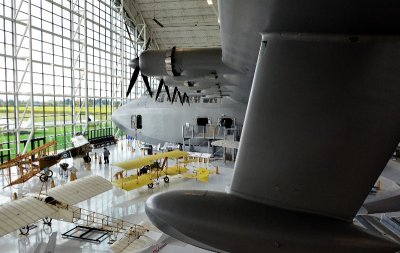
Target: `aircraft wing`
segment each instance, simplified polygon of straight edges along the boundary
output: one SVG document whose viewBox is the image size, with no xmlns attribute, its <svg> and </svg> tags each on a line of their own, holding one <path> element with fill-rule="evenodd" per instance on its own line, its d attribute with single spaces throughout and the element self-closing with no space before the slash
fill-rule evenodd
<svg viewBox="0 0 400 253">
<path fill-rule="evenodd" d="M 74 146 L 74 147 L 78 147 L 88 144 L 90 144 L 88 140 L 83 136 L 81 135 L 77 135 L 79 136 L 72 137 L 71 140 Z"/>
<path fill-rule="evenodd" d="M 151 155 L 143 157 L 137 159 L 129 160 L 126 161 L 113 164 L 113 165 L 121 168 L 125 170 L 128 170 L 141 168 L 146 165 L 148 165 L 160 159 L 166 158 L 177 159 L 181 157 L 188 156 L 188 152 L 177 150 L 176 150 L 168 152 L 155 154 L 156 155 Z"/>
<path fill-rule="evenodd" d="M 76 204 L 83 201 L 91 198 L 108 190 L 112 189 L 112 184 L 107 180 L 102 177 L 98 176 L 88 176 L 83 178 L 52 189 L 48 190 L 47 195 L 52 197 L 58 201 L 72 205 Z"/>
<path fill-rule="evenodd" d="M 232 182 L 229 194 L 207 191 L 171 191 L 150 197 L 146 204 L 146 212 L 151 221 L 163 231 L 180 240 L 211 250 L 234 252 L 255 252 L 261 249 L 266 252 L 399 252 L 399 245 L 365 233 L 352 224 L 353 219 L 400 140 L 400 120 L 397 116 L 400 102 L 399 70 L 393 67 L 400 64 L 398 33 L 400 5 L 398 1 L 386 1 L 384 5 L 371 0 L 364 1 L 361 9 L 358 1 L 248 1 L 219 1 L 221 20 L 221 37 L 224 62 L 237 69 L 252 69 L 256 68 Z"/>
<path fill-rule="evenodd" d="M 57 209 L 52 207 L 41 201 L 32 196 L 26 196 L 26 197 L 7 203 L 0 205 L 0 237 L 5 235 L 27 225 L 34 223 L 41 219 L 52 215 L 57 212 Z"/>
</svg>

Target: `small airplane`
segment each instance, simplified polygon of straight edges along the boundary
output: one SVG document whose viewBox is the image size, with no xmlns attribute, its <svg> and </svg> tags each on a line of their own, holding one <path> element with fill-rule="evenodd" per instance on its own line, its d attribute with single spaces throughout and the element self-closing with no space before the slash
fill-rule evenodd
<svg viewBox="0 0 400 253">
<path fill-rule="evenodd" d="M 119 128 L 134 138 L 147 143 L 155 144 L 167 142 L 178 143 L 182 143 L 183 139 L 182 130 L 195 134 L 202 131 L 212 131 L 218 128 L 225 129 L 242 128 L 246 108 L 245 104 L 236 102 L 230 98 L 226 97 L 209 99 L 210 98 L 203 98 L 193 99 L 190 106 L 185 105 L 183 106 L 177 103 L 172 104 L 168 101 L 166 93 L 162 93 L 159 100 L 155 101 L 148 95 L 143 96 L 124 105 L 117 110 L 112 115 L 112 120 Z"/>
<path fill-rule="evenodd" d="M 123 169 L 123 171 L 117 172 L 114 176 L 118 179 L 113 182 L 119 188 L 129 191 L 147 185 L 149 189 L 154 187 L 154 182 L 157 182 L 162 177 L 165 183 L 169 183 L 169 176 L 171 176 L 187 172 L 188 169 L 184 166 L 180 166 L 178 161 L 175 166 L 168 166 L 168 160 L 171 159 L 179 160 L 188 156 L 188 152 L 177 150 L 147 156 L 136 159 L 126 161 L 113 164 L 115 166 Z M 136 174 L 130 175 L 127 174 L 129 170 L 136 170 Z M 123 175 L 125 171 L 125 176 Z"/>
<path fill-rule="evenodd" d="M 13 166 L 17 166 L 19 170 L 19 176 L 16 180 L 11 180 L 11 172 L 8 171 L 9 184 L 4 187 L 7 187 L 23 183 L 35 176 L 38 175 L 41 182 L 46 182 L 52 177 L 53 171 L 49 168 L 64 159 L 83 157 L 85 162 L 90 163 L 91 159 L 89 153 L 92 149 L 91 145 L 84 136 L 79 135 L 71 138 L 74 147 L 54 155 L 47 155 L 42 152 L 51 146 L 56 144 L 56 141 L 49 142 L 25 154 L 17 156 L 17 157 L 0 165 L 0 170 L 10 168 Z M 61 166 L 67 168 L 68 164 L 65 163 Z"/>
<path fill-rule="evenodd" d="M 240 85 L 243 81 L 249 82 L 250 76 L 233 69 L 221 61 L 222 48 L 174 48 L 170 50 L 146 50 L 138 57 L 131 61 L 130 66 L 135 69 L 128 88 L 127 95 L 131 92 L 140 71 L 147 88 L 147 94 L 122 106 L 112 114 L 112 120 L 118 127 L 129 135 L 139 140 L 153 144 L 166 142 L 183 143 L 182 131 L 198 132 L 209 128 L 211 133 L 215 127 L 221 127 L 225 129 L 236 128 L 241 129 L 244 121 L 250 86 Z M 161 78 L 154 100 L 153 93 L 147 79 L 147 75 L 155 76 Z M 169 89 L 171 85 L 175 86 L 172 97 Z M 180 91 L 186 90 L 182 97 Z M 173 61 L 166 65 L 168 59 Z"/>
<path fill-rule="evenodd" d="M 221 61 L 237 71 L 251 76 L 250 81 L 237 84 L 251 89 L 230 193 L 191 190 L 171 191 L 151 196 L 146 202 L 146 212 L 151 221 L 162 231 L 179 240 L 216 252 L 296 252 L 300 253 L 321 252 L 337 253 L 354 252 L 370 253 L 374 252 L 389 253 L 399 252 L 400 244 L 378 235 L 371 234 L 353 224 L 353 219 L 400 141 L 400 117 L 396 116 L 400 107 L 400 70 L 399 36 L 400 26 L 400 2 L 387 0 L 383 3 L 367 0 L 362 2 L 342 0 L 328 1 L 293 1 L 232 0 L 218 2 L 221 25 L 222 54 Z M 172 63 L 172 69 L 179 70 L 179 65 Z"/>
</svg>

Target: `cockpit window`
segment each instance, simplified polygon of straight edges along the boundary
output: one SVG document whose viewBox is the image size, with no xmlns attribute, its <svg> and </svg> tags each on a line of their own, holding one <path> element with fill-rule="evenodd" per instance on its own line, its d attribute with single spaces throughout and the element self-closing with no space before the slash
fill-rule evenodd
<svg viewBox="0 0 400 253">
<path fill-rule="evenodd" d="M 131 115 L 131 128 L 134 129 L 142 129 L 142 116 L 140 115 Z"/>
<path fill-rule="evenodd" d="M 222 117 L 221 119 L 220 117 L 220 126 L 227 128 L 232 128 L 234 124 L 234 120 L 231 118 L 226 117 Z"/>
<path fill-rule="evenodd" d="M 200 126 L 206 126 L 208 123 L 209 119 L 206 117 L 198 117 L 197 120 L 197 125 Z"/>
<path fill-rule="evenodd" d="M 137 115 L 136 117 L 136 121 L 137 129 L 142 129 L 142 116 L 141 115 Z"/>
<path fill-rule="evenodd" d="M 136 115 L 131 115 L 131 127 L 132 129 L 136 129 Z"/>
</svg>

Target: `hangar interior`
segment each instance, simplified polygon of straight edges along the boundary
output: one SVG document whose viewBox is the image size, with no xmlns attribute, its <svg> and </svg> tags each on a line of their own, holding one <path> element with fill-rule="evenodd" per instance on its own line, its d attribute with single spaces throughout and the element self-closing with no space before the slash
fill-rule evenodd
<svg viewBox="0 0 400 253">
<path fill-rule="evenodd" d="M 257 94 L 270 95 L 262 86 L 249 98 L 256 66 L 269 63 L 262 62 L 269 40 L 273 41 L 326 42 L 335 44 L 328 51 L 347 43 L 348 33 L 326 38 L 323 33 L 262 33 L 258 22 L 267 3 L 253 0 L 244 8 L 240 1 L 196 0 L 41 0 L 0 0 L 0 195 L 0 252 L 245 252 L 242 247 L 254 250 L 258 245 L 249 246 L 258 228 L 266 236 L 263 223 L 240 240 L 233 240 L 222 250 L 229 240 L 217 233 L 215 245 L 212 234 L 199 233 L 193 237 L 185 236 L 205 224 L 218 231 L 218 221 L 225 236 L 231 233 L 224 230 L 236 221 L 244 227 L 232 229 L 233 233 L 250 224 L 245 221 L 252 216 L 264 218 L 270 207 L 279 209 L 278 229 L 296 226 L 304 228 L 303 220 L 309 220 L 315 236 L 319 228 L 309 216 L 316 214 L 321 224 L 330 223 L 332 218 L 340 220 L 338 229 L 323 238 L 355 238 L 362 241 L 360 248 L 372 244 L 371 251 L 388 246 L 388 253 L 400 243 L 400 221 L 398 201 L 400 186 L 400 149 L 396 148 L 381 176 L 372 168 L 375 163 L 363 164 L 370 169 L 372 188 L 366 183 L 356 196 L 350 194 L 355 188 L 355 175 L 343 171 L 344 179 L 329 171 L 313 173 L 322 177 L 320 181 L 306 173 L 308 166 L 299 167 L 298 181 L 308 184 L 286 188 L 272 182 L 278 179 L 264 163 L 264 158 L 307 161 L 307 142 L 295 131 L 300 130 L 308 137 L 308 128 L 301 122 L 289 123 L 292 132 L 286 136 L 283 132 L 287 126 L 284 117 L 272 116 L 286 124 L 265 122 L 262 116 L 270 101 Z M 315 193 L 316 199 L 323 198 L 309 185 L 326 183 L 324 191 L 333 203 L 339 203 L 339 196 L 366 197 L 359 211 L 345 217 L 340 213 L 320 213 L 318 201 L 308 203 L 301 198 Z M 212 206 L 225 218 L 220 220 L 196 219 L 204 213 L 215 213 L 212 208 L 187 204 L 184 208 L 174 200 L 187 199 L 174 190 L 188 190 L 186 196 L 211 191 L 234 196 L 227 202 L 221 201 Z M 287 91 L 276 92 L 289 101 L 292 111 L 300 114 L 307 110 L 319 113 L 316 108 L 326 106 L 323 97 L 317 102 L 305 91 L 295 90 L 318 105 L 313 107 Z M 299 76 L 300 81 L 322 78 L 318 72 L 342 71 L 334 66 L 336 58 L 331 53 L 332 62 L 319 66 L 320 55 L 307 59 L 317 74 Z M 280 141 L 272 137 L 273 145 L 256 134 L 271 130 L 281 133 L 283 142 L 299 146 L 299 154 L 280 146 Z M 238 152 L 248 103 L 253 105 L 249 122 L 259 122 L 255 128 L 248 127 L 244 144 L 248 149 Z M 291 51 L 279 47 L 283 59 L 271 76 L 271 83 L 280 82 L 281 67 Z M 341 244 L 340 239 L 331 252 L 356 252 L 357 243 Z M 336 141 L 328 126 L 316 124 L 316 133 L 332 142 Z M 291 237 L 275 239 L 259 247 L 281 248 Z M 169 192 L 179 197 L 167 204 L 155 194 Z M 347 229 L 349 224 L 356 225 L 347 237 L 331 236 Z M 350 62 L 354 59 L 344 53 L 348 48 L 340 48 L 336 56 Z M 327 177 L 344 182 L 340 187 L 330 187 Z M 314 252 L 308 248 L 315 240 L 299 246 L 299 252 Z M 368 43 L 387 39 L 368 34 Z M 360 236 L 359 230 L 375 235 L 380 239 Z M 263 168 L 248 173 L 244 168 L 251 162 L 251 167 Z M 244 15 L 227 17 L 230 12 L 236 14 L 242 6 Z M 318 168 L 325 158 L 309 163 Z M 295 204 L 286 206 L 284 202 L 292 196 Z M 266 212 L 253 212 L 261 203 Z M 298 221 L 291 216 L 293 211 L 300 211 Z M 170 218 L 182 227 L 175 227 L 166 221 Z M 304 47 L 303 52 L 313 52 L 316 47 Z M 264 199 L 265 192 L 272 193 L 272 199 Z M 283 75 L 286 82 L 292 81 L 290 75 Z M 335 117 L 336 108 L 327 106 Z M 272 150 L 273 158 L 262 152 Z M 346 211 L 346 207 L 339 207 L 336 212 Z M 369 72 L 355 68 L 354 73 Z M 182 215 L 192 209 L 191 217 Z M 356 142 L 357 134 L 348 140 Z M 293 168 L 290 163 L 283 162 L 284 166 Z M 349 37 L 352 43 L 360 38 Z M 321 92 L 330 101 L 329 93 Z M 331 152 L 339 155 L 341 148 Z M 261 73 L 258 78 L 269 79 Z M 280 192 L 290 195 L 281 198 Z M 294 15 L 294 21 L 303 15 Z M 317 156 L 326 154 L 317 150 Z M 323 141 L 316 141 L 319 148 Z M 237 166 L 236 157 L 242 162 Z M 353 208 L 353 201 L 346 202 Z"/>
<path fill-rule="evenodd" d="M 218 16 L 218 6 L 216 1 L 130 1 L 98 0 L 50 1 L 13 0 L 0 2 L 0 66 L 1 72 L 0 83 L 0 158 L 3 165 L 53 142 L 45 151 L 46 155 L 56 154 L 73 147 L 71 137 L 82 133 L 90 141 L 112 137 L 120 141 L 109 146 L 111 163 L 141 157 L 139 149 L 133 152 L 126 133 L 118 128 L 111 120 L 112 113 L 129 101 L 137 99 L 147 91 L 143 80 L 140 76 L 128 97 L 126 93 L 134 69 L 129 67 L 129 62 L 140 54 L 149 42 L 149 49 L 160 49 L 173 47 L 220 47 Z M 111 252 L 106 241 L 99 244 L 86 241 L 81 242 L 63 238 L 61 231 L 65 232 L 74 226 L 64 222 L 53 221 L 51 229 L 41 227 L 31 230 L 28 236 L 21 236 L 19 231 L 3 236 L 0 244 L 3 252 L 32 252 L 50 239 L 51 231 L 58 231 L 56 252 Z M 143 190 L 133 193 L 115 189 L 106 196 L 102 194 L 83 203 L 81 207 L 132 222 L 139 223 L 144 217 L 144 200 L 154 191 L 167 190 L 161 187 L 151 190 Z M 101 156 L 103 148 L 97 147 L 91 152 L 92 166 L 82 163 L 81 158 L 73 161 L 69 158 L 70 168 L 74 166 L 78 178 L 92 174 L 110 178 L 111 166 L 100 164 L 97 155 Z M 9 203 L 14 197 L 41 191 L 42 183 L 39 178 L 35 177 L 27 182 L 5 188 L 1 194 L 1 204 Z M 66 184 L 71 178 L 71 174 L 57 166 L 52 168 L 57 175 L 53 179 L 55 186 Z M 10 181 L 18 177 L 20 172 L 13 165 L 10 175 L 2 169 L 2 188 L 8 185 Z M 157 89 L 159 80 L 149 76 L 149 82 L 152 89 Z M 182 250 L 197 252 L 195 247 L 190 246 Z M 164 252 L 178 252 L 167 247 Z M 183 184 L 189 186 L 194 183 L 187 182 Z M 214 187 L 225 187 L 225 183 Z"/>
</svg>

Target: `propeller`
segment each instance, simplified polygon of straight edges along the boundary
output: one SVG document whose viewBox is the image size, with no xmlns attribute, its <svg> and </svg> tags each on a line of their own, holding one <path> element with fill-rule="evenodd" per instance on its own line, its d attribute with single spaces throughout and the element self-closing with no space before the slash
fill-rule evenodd
<svg viewBox="0 0 400 253">
<path fill-rule="evenodd" d="M 130 82 L 126 94 L 127 98 L 131 92 L 132 89 L 137 80 L 140 70 L 139 61 L 139 57 L 134 58 L 136 59 L 131 60 L 130 64 L 130 67 L 134 68 L 134 71 L 130 80 Z M 144 82 L 148 92 L 149 92 L 150 97 L 152 97 L 153 93 L 151 90 L 151 88 L 149 82 L 148 77 L 142 73 L 140 73 Z M 145 46 L 144 52 L 145 51 L 149 48 L 151 38 L 149 38 Z"/>
<path fill-rule="evenodd" d="M 153 20 L 156 24 L 158 24 L 162 29 L 164 26 L 164 25 L 154 17 Z"/>
</svg>

